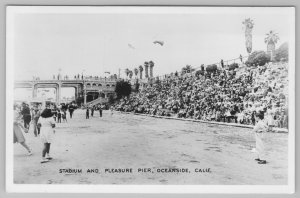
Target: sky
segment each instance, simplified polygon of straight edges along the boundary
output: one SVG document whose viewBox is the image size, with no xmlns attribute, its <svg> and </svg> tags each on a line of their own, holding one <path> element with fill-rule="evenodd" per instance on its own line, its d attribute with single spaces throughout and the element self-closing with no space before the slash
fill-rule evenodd
<svg viewBox="0 0 300 198">
<path fill-rule="evenodd" d="M 191 11 L 165 13 L 161 12 L 154 14 L 150 12 L 132 13 L 101 12 L 84 12 L 76 13 L 60 11 L 59 13 L 46 12 L 32 13 L 17 13 L 14 18 L 14 78 L 20 80 L 27 79 L 31 80 L 33 75 L 42 79 L 50 79 L 61 70 L 62 75 L 68 75 L 72 77 L 76 74 L 93 75 L 103 76 L 106 71 L 112 74 L 118 74 L 120 68 L 121 77 L 125 75 L 124 71 L 127 67 L 132 70 L 145 62 L 151 60 L 155 63 L 154 70 L 154 76 L 161 75 L 181 70 L 181 68 L 188 64 L 196 67 L 202 64 L 210 64 L 239 57 L 240 54 L 246 55 L 244 29 L 242 23 L 245 18 L 250 18 L 254 21 L 253 36 L 253 50 L 267 50 L 264 42 L 265 34 L 272 30 L 278 33 L 280 39 L 277 46 L 289 40 L 290 15 L 288 9 L 270 8 L 223 8 L 219 9 L 205 8 L 199 12 Z M 163 46 L 152 43 L 157 40 L 165 42 Z"/>
<path fill-rule="evenodd" d="M 132 70 L 147 61 L 152 60 L 155 64 L 153 72 L 155 76 L 167 74 L 180 70 L 187 65 L 198 67 L 202 64 L 208 64 L 219 63 L 221 59 L 225 61 L 247 55 L 245 44 L 245 29 L 242 23 L 246 18 L 250 18 L 254 21 L 253 36 L 253 50 L 267 50 L 264 41 L 265 35 L 271 30 L 275 31 L 280 37 L 277 47 L 290 39 L 292 34 L 291 29 L 292 24 L 290 8 L 261 8 L 221 7 L 217 8 L 207 7 L 180 7 L 174 8 L 166 7 L 162 8 L 152 7 L 117 7 L 113 8 L 105 7 L 57 7 L 53 6 L 45 7 L 41 6 L 35 7 L 26 6 L 14 10 L 12 19 L 8 20 L 9 29 L 8 36 L 13 39 L 6 43 L 12 47 L 8 57 L 13 57 L 14 80 L 31 80 L 34 76 L 44 80 L 51 79 L 60 72 L 71 77 L 78 74 L 98 76 L 106 76 L 105 72 L 116 74 L 120 73 L 121 77 L 125 77 L 125 68 Z M 14 96 L 22 98 L 31 98 L 32 90 L 17 89 Z M 65 87 L 62 91 L 62 97 L 69 97 L 74 96 L 74 89 Z M 153 41 L 163 41 L 165 45 L 154 44 Z"/>
</svg>

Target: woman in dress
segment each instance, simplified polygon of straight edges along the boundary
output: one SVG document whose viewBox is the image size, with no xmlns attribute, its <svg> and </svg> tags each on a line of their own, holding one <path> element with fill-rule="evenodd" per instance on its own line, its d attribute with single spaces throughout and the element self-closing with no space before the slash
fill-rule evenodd
<svg viewBox="0 0 300 198">
<path fill-rule="evenodd" d="M 28 152 L 27 156 L 28 155 L 32 155 L 32 152 L 30 148 L 26 143 L 25 136 L 24 138 L 23 132 L 27 132 L 28 130 L 21 124 L 22 116 L 20 113 L 20 112 L 16 105 L 14 107 L 14 122 L 13 124 L 14 138 L 13 142 L 16 143 L 20 143 Z"/>
<path fill-rule="evenodd" d="M 49 106 L 46 106 L 46 109 L 44 109 L 38 122 L 41 126 L 40 134 L 40 138 L 44 146 L 42 153 L 42 158 L 41 163 L 43 163 L 47 162 L 52 159 L 49 154 L 50 150 L 50 146 L 53 141 L 55 130 L 53 129 L 55 126 L 55 122 L 53 118 L 53 115 Z"/>
</svg>

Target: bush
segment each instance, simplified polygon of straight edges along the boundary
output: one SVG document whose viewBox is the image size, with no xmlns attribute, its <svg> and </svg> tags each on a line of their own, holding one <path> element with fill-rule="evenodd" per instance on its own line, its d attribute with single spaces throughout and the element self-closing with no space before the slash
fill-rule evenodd
<svg viewBox="0 0 300 198">
<path fill-rule="evenodd" d="M 191 65 L 186 65 L 186 66 L 182 68 L 181 73 L 183 74 L 190 73 L 196 70 L 194 68 L 193 69 Z"/>
<path fill-rule="evenodd" d="M 266 53 L 263 51 L 254 51 L 248 58 L 247 62 L 246 60 L 246 65 L 249 66 L 258 66 L 256 65 L 262 66 L 269 62 L 270 62 L 270 56 Z"/>
<path fill-rule="evenodd" d="M 200 70 L 197 70 L 195 74 L 195 76 L 203 75 L 202 76 L 204 75 L 204 71 Z"/>
<path fill-rule="evenodd" d="M 116 85 L 115 91 L 117 95 L 118 100 L 119 99 L 123 97 L 121 96 L 129 96 L 131 93 L 131 84 L 129 82 L 122 80 L 121 80 L 117 82 Z"/>
<path fill-rule="evenodd" d="M 213 65 L 209 65 L 206 67 L 206 71 L 209 72 L 213 72 L 217 71 L 217 65 L 215 64 L 211 64 Z"/>
<path fill-rule="evenodd" d="M 240 66 L 236 63 L 233 63 L 229 65 L 229 70 L 233 70 L 239 67 Z"/>
<path fill-rule="evenodd" d="M 289 52 L 288 51 L 288 43 L 286 42 L 287 43 L 283 43 L 275 52 L 275 60 L 278 61 L 288 61 Z"/>
</svg>

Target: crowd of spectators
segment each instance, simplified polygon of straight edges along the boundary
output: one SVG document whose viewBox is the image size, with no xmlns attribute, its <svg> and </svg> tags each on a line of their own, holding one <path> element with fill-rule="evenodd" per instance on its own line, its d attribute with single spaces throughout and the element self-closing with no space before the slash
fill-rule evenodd
<svg viewBox="0 0 300 198">
<path fill-rule="evenodd" d="M 256 117 L 255 114 L 259 112 L 264 112 L 266 121 L 272 126 L 283 128 L 288 128 L 288 63 L 267 63 L 266 65 L 255 67 L 248 67 L 242 64 L 236 69 L 231 71 L 221 68 L 214 72 L 195 72 L 182 75 L 170 75 L 162 80 L 156 80 L 153 84 L 149 84 L 138 92 L 132 94 L 128 97 L 123 98 L 113 106 L 117 110 L 122 111 L 164 116 L 172 116 L 180 118 L 185 118 L 209 121 L 226 122 L 231 122 L 249 125 L 254 125 Z"/>
<path fill-rule="evenodd" d="M 105 79 L 109 80 L 113 80 L 117 79 L 117 76 L 116 75 L 112 75 L 108 77 L 95 76 L 89 75 L 91 76 L 84 76 L 83 74 L 79 75 L 81 74 L 74 75 L 73 79 L 71 79 L 71 77 L 67 75 L 61 76 L 63 75 L 57 74 L 59 75 L 53 75 L 52 78 L 54 80 L 107 80 Z M 33 80 L 40 80 L 40 78 L 38 77 L 33 77 Z"/>
</svg>

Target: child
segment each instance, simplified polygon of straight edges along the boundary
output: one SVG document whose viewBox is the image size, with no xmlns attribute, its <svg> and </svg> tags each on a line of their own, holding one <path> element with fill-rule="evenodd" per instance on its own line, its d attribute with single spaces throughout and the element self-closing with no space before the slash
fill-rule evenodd
<svg viewBox="0 0 300 198">
<path fill-rule="evenodd" d="M 67 122 L 66 114 L 66 110 L 63 110 L 62 116 L 63 122 Z"/>
<path fill-rule="evenodd" d="M 254 134 L 255 132 L 256 145 L 256 149 L 255 149 L 259 157 L 254 160 L 258 161 L 258 164 L 266 164 L 266 160 L 263 160 L 264 150 L 264 145 L 263 138 L 264 134 L 267 130 L 267 126 L 263 120 L 264 118 L 264 114 L 261 112 L 256 115 L 256 118 L 258 121 L 254 127 L 253 130 Z"/>
<path fill-rule="evenodd" d="M 42 153 L 42 158 L 41 163 L 45 163 L 52 159 L 49 154 L 50 150 L 50 146 L 53 141 L 54 137 L 55 130 L 53 129 L 55 126 L 55 122 L 53 118 L 53 115 L 50 109 L 49 110 L 49 106 L 47 106 L 45 110 L 41 113 L 41 116 L 38 122 L 39 123 L 40 123 L 42 127 L 41 126 L 40 136 L 41 140 L 44 145 L 44 147 Z"/>
<path fill-rule="evenodd" d="M 61 115 L 62 115 L 60 111 L 61 110 L 58 110 L 57 115 L 57 123 L 61 123 Z"/>
</svg>

